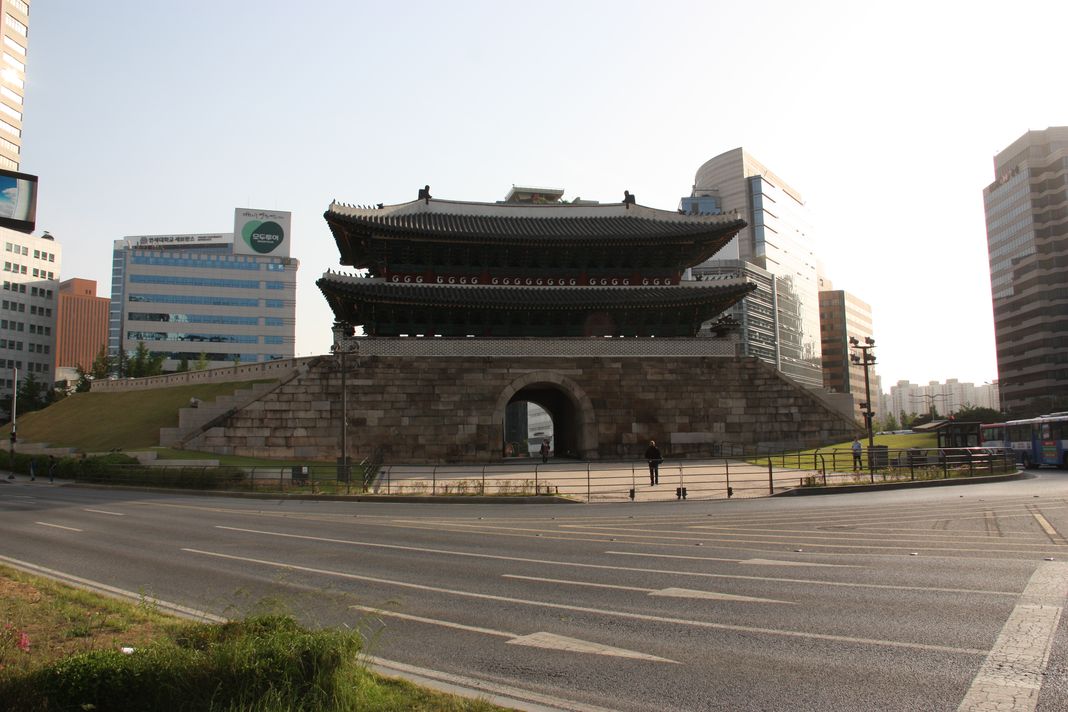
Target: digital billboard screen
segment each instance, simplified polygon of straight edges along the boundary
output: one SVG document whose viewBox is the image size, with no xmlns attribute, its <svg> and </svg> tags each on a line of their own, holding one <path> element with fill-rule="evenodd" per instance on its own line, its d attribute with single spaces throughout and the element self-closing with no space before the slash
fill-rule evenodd
<svg viewBox="0 0 1068 712">
<path fill-rule="evenodd" d="M 32 233 L 35 227 L 38 177 L 31 175 L 0 169 L 0 226 L 26 233 Z"/>
</svg>

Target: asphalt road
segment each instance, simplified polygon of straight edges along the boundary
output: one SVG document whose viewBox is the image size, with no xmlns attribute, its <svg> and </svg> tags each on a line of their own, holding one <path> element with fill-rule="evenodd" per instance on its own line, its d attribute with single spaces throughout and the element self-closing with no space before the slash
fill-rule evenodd
<svg viewBox="0 0 1068 712">
<path fill-rule="evenodd" d="M 0 484 L 0 563 L 16 563 L 228 618 L 279 606 L 311 625 L 356 627 L 366 634 L 371 654 L 406 672 L 499 695 L 508 703 L 533 708 L 644 710 L 1068 710 L 1068 625 L 1062 619 L 1068 585 L 1068 473 L 1044 471 L 1024 481 L 824 497 L 581 505 L 441 505 L 284 501 L 84 489 L 20 480 Z"/>
</svg>

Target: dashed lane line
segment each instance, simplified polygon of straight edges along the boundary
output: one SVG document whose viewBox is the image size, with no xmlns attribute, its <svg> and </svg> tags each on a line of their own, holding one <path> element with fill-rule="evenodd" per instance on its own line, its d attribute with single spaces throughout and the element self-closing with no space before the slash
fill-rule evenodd
<svg viewBox="0 0 1068 712">
<path fill-rule="evenodd" d="M 384 609 L 355 605 L 349 608 L 376 615 L 390 617 L 486 635 L 508 638 L 508 644 L 581 653 L 593 654 L 666 663 L 679 664 L 675 661 L 652 655 L 546 632 L 540 632 L 524 635 L 481 627 L 470 626 L 454 622 L 417 616 Z"/>
<path fill-rule="evenodd" d="M 688 560 L 713 561 L 728 562 L 749 565 L 769 566 L 806 567 L 849 568 L 868 568 L 861 565 L 831 564 L 812 562 L 777 560 L 755 558 L 751 559 L 741 559 L 691 556 L 685 555 L 653 554 L 638 552 L 610 551 L 604 553 L 611 555 L 634 556 L 643 556 L 661 558 Z"/>
<path fill-rule="evenodd" d="M 78 532 L 83 532 L 84 530 L 77 528 L 70 527 L 46 522 L 38 521 L 34 523 L 43 526 L 55 528 L 69 531 Z"/>
<path fill-rule="evenodd" d="M 567 604 L 531 600 L 438 587 L 281 562 L 188 548 L 181 548 L 187 553 L 266 566 L 279 569 L 361 581 L 468 598 L 598 615 L 650 622 L 762 635 L 902 649 L 920 650 L 932 652 L 970 656 L 988 654 L 986 650 L 901 641 L 885 640 L 738 625 L 594 608 Z"/>
<path fill-rule="evenodd" d="M 793 602 L 708 591 L 673 587 L 658 589 L 558 579 L 508 574 L 503 574 L 502 578 L 585 587 L 632 591 L 645 593 L 651 596 L 743 602 L 766 603 L 772 603 L 788 605 L 796 605 Z"/>
<path fill-rule="evenodd" d="M 88 508 L 83 508 L 83 511 L 114 516 L 120 516 L 118 517 L 127 516 L 123 513 L 96 509 Z"/>
<path fill-rule="evenodd" d="M 1033 574 L 959 707 L 957 712 L 1031 712 L 1037 708 L 1040 693 L 1054 638 L 1068 593 L 1068 563 L 1042 563 Z"/>
<path fill-rule="evenodd" d="M 863 583 L 730 574 L 726 574 L 632 567 L 488 554 L 451 550 L 329 538 L 216 525 L 218 529 L 301 540 L 317 541 L 355 546 L 450 555 L 465 557 L 566 567 L 695 577 L 782 583 L 849 588 L 867 588 L 881 590 L 951 593 L 1004 596 L 1017 596 L 1015 591 L 1005 591 Z M 658 554 L 633 553 L 628 555 L 656 557 L 662 556 Z"/>
</svg>

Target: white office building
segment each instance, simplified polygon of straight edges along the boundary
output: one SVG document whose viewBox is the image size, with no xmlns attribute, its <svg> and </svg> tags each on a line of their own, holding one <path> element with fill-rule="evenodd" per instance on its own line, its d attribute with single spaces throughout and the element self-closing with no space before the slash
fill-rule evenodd
<svg viewBox="0 0 1068 712">
<path fill-rule="evenodd" d="M 290 213 L 239 209 L 234 233 L 151 235 L 133 236 L 114 241 L 111 302 L 109 316 L 109 353 L 118 355 L 120 348 L 132 355 L 142 341 L 151 353 L 164 355 L 164 370 L 177 370 L 183 361 L 192 366 L 204 357 L 210 367 L 292 358 L 295 354 L 296 279 L 299 262 L 289 256 Z"/>
<path fill-rule="evenodd" d="M 15 387 L 15 369 L 20 381 L 30 375 L 50 388 L 53 383 L 53 374 L 61 253 L 60 245 L 49 235 L 38 236 L 0 227 L 0 239 L 3 243 L 3 271 L 0 298 L 0 364 L 4 369 L 0 378 L 0 398 L 9 398 Z"/>
</svg>

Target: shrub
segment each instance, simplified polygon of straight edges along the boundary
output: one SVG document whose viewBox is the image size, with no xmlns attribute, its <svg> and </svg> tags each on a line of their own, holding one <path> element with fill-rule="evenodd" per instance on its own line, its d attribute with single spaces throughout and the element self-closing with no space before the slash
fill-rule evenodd
<svg viewBox="0 0 1068 712">
<path fill-rule="evenodd" d="M 177 627 L 169 638 L 127 655 L 117 651 L 95 651 L 77 655 L 0 684 L 0 706 L 32 712 L 91 709 L 95 712 L 126 710 L 288 709 L 300 711 L 353 709 L 352 700 L 360 641 L 355 633 L 304 630 L 287 616 L 265 616 L 222 625 L 193 624 Z"/>
</svg>

